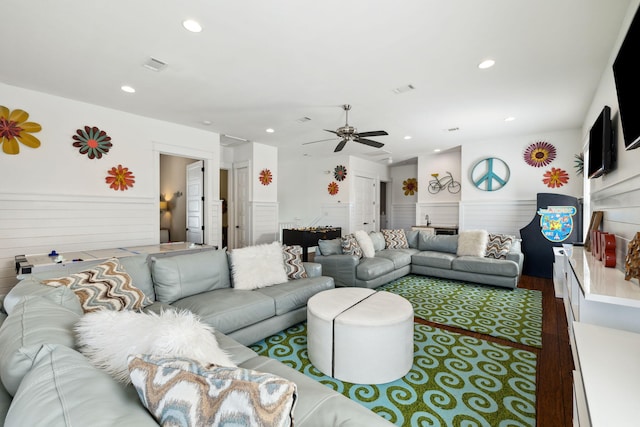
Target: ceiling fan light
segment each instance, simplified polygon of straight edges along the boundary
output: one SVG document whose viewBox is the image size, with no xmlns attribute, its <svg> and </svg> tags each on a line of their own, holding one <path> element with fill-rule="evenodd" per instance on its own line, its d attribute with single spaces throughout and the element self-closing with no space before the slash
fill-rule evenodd
<svg viewBox="0 0 640 427">
<path fill-rule="evenodd" d="M 198 33 L 202 31 L 202 26 L 196 21 L 191 19 L 187 19 L 182 22 L 183 27 L 187 30 L 194 33 Z"/>
</svg>

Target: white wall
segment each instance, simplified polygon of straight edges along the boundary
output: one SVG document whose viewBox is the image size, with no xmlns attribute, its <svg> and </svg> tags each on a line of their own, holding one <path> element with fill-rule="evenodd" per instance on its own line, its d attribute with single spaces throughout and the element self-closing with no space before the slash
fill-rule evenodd
<svg viewBox="0 0 640 427">
<path fill-rule="evenodd" d="M 159 153 L 165 153 L 205 159 L 207 170 L 216 172 L 207 174 L 206 196 L 211 204 L 205 211 L 212 212 L 218 198 L 219 134 L 212 133 L 15 87 L 0 83 L 1 104 L 12 110 L 23 109 L 30 114 L 29 120 L 40 124 L 43 130 L 35 134 L 43 144 L 37 149 L 21 146 L 20 154 L 11 156 L 0 152 L 0 267 L 0 296 L 16 282 L 13 257 L 18 254 L 44 254 L 54 249 L 59 252 L 155 244 L 159 243 Z M 102 159 L 90 159 L 72 146 L 72 135 L 85 125 L 98 127 L 111 135 L 113 147 Z M 113 191 L 105 182 L 108 169 L 119 164 L 128 167 L 135 176 L 135 184 L 127 191 Z M 212 233 L 216 232 L 210 226 L 214 217 L 207 217 L 204 225 Z M 205 238 L 207 243 L 218 244 L 214 233 Z"/>
</svg>

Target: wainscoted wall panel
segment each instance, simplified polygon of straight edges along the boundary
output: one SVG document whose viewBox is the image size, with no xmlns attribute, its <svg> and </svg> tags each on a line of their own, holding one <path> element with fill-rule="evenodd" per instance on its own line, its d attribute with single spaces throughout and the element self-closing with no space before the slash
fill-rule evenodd
<svg viewBox="0 0 640 427">
<path fill-rule="evenodd" d="M 389 229 L 401 229 L 410 230 L 413 225 L 415 225 L 416 217 L 416 204 L 392 204 L 392 212 Z"/>
<path fill-rule="evenodd" d="M 322 215 L 321 219 L 314 225 L 321 226 L 326 226 L 341 227 L 342 234 L 343 236 L 350 233 L 350 223 L 351 203 L 336 203 L 334 204 L 325 204 L 321 206 Z"/>
<path fill-rule="evenodd" d="M 106 248 L 137 246 L 155 244 L 159 242 L 159 210 L 157 198 L 133 198 L 125 194 L 107 197 L 30 194 L 0 194 L 0 285 L 0 295 L 4 295 L 17 282 L 15 268 L 14 256 L 21 254 L 27 255 L 48 253 L 54 249 L 59 253 Z"/>
<path fill-rule="evenodd" d="M 251 224 L 252 224 L 250 241 L 254 244 L 267 244 L 279 240 L 278 235 L 278 203 L 274 202 L 250 202 L 251 216 Z"/>
<path fill-rule="evenodd" d="M 622 181 L 591 193 L 591 207 L 593 211 L 604 211 L 601 230 L 611 233 L 616 234 L 616 268 L 624 271 L 624 262 L 626 255 L 629 241 L 640 231 L 640 173 Z M 585 228 L 589 223 L 589 218 L 585 218 Z"/>
<path fill-rule="evenodd" d="M 454 201 L 452 202 L 418 203 L 416 216 L 414 225 L 426 225 L 427 221 L 426 216 L 428 215 L 431 224 L 441 226 L 447 226 L 458 225 L 459 221 L 459 202 Z"/>
<path fill-rule="evenodd" d="M 518 200 L 514 201 L 502 200 L 493 200 L 490 202 L 482 202 L 478 201 L 468 202 L 462 201 L 460 204 L 460 230 L 485 229 L 493 233 L 500 233 L 520 236 L 520 229 L 528 224 L 535 217 L 537 204 L 536 200 Z"/>
</svg>

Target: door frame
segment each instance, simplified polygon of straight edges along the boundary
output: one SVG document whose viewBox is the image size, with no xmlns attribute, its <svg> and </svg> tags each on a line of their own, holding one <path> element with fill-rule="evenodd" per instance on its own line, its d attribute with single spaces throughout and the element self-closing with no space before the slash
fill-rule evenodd
<svg viewBox="0 0 640 427">
<path fill-rule="evenodd" d="M 350 201 L 352 202 L 354 211 L 356 201 L 355 197 L 356 187 L 355 177 L 360 177 L 373 180 L 374 188 L 373 192 L 375 205 L 373 209 L 375 225 L 373 229 L 376 231 L 380 231 L 380 216 L 379 212 L 380 196 L 379 192 L 380 186 L 380 179 L 379 175 L 358 171 L 354 171 L 354 179 L 350 180 Z M 349 219 L 349 225 L 351 228 L 355 226 L 353 214 L 350 212 Z M 355 228 L 351 231 L 357 231 L 359 228 Z"/>
</svg>

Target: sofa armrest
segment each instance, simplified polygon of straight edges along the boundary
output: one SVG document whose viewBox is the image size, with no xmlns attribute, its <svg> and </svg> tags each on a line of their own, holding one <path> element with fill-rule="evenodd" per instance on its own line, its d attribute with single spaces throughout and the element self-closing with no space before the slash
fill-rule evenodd
<svg viewBox="0 0 640 427">
<path fill-rule="evenodd" d="M 335 285 L 344 287 L 347 286 L 355 286 L 356 278 L 356 268 L 360 261 L 358 257 L 351 255 L 341 254 L 343 255 L 331 255 L 323 256 L 316 255 L 314 261 L 322 265 L 322 274 L 325 276 L 334 277 Z"/>
<path fill-rule="evenodd" d="M 506 259 L 513 261 L 517 263 L 519 268 L 518 270 L 520 275 L 522 274 L 524 255 L 521 250 L 521 245 L 519 239 L 512 244 L 510 251 L 506 254 Z"/>
<path fill-rule="evenodd" d="M 318 277 L 322 276 L 322 265 L 318 263 L 314 262 L 302 262 L 308 277 Z"/>
</svg>

